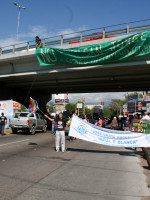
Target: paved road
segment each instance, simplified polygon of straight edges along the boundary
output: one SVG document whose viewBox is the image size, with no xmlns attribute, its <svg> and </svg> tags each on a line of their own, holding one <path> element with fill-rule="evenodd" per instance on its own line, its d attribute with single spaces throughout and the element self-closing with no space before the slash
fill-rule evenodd
<svg viewBox="0 0 150 200">
<path fill-rule="evenodd" d="M 147 187 L 145 174 L 143 174 L 143 170 L 139 163 L 139 160 L 133 151 L 122 148 L 109 147 L 77 140 L 73 142 L 65 141 L 68 148 L 68 151 L 64 153 L 56 153 L 54 150 L 54 136 L 49 132 L 45 134 L 39 132 L 36 136 L 28 135 L 12 135 L 0 136 L 0 200 L 71 200 L 78 200 L 76 199 L 84 200 L 139 200 L 145 196 L 150 196 L 150 189 Z"/>
</svg>

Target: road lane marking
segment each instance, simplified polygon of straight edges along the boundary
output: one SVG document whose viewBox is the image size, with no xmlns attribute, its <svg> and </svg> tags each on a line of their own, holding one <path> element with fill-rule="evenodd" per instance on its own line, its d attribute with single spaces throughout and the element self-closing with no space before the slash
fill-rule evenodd
<svg viewBox="0 0 150 200">
<path fill-rule="evenodd" d="M 9 145 L 19 143 L 24 142 L 30 140 L 28 139 L 24 140 L 22 140 L 14 142 L 4 144 L 0 145 L 0 147 Z"/>
</svg>

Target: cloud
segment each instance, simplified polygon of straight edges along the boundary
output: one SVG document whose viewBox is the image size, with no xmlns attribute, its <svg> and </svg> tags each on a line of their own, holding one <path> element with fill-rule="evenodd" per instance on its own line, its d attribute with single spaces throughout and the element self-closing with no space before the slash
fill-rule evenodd
<svg viewBox="0 0 150 200">
<path fill-rule="evenodd" d="M 37 35 L 41 37 L 42 38 L 44 38 L 49 37 L 53 35 L 53 33 L 49 32 L 47 28 L 45 28 L 47 27 L 43 25 L 40 25 L 36 26 L 30 26 L 28 32 L 24 33 L 22 33 L 20 34 L 20 38 L 35 38 L 36 35 L 37 37 Z"/>
<path fill-rule="evenodd" d="M 1 39 L 0 41 L 1 47 L 11 45 L 15 43 L 16 42 L 14 38 L 9 38 L 5 39 Z"/>
<path fill-rule="evenodd" d="M 16 44 L 16 43 L 24 42 L 23 40 L 20 40 L 17 42 L 17 40 L 16 36 L 11 36 L 11 37 L 3 39 L 0 39 L 1 48 L 2 47 L 10 46 Z"/>
</svg>

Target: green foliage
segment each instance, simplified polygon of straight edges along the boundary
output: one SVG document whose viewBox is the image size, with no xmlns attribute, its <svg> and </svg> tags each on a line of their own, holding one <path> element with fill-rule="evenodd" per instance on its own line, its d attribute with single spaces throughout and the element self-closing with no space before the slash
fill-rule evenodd
<svg viewBox="0 0 150 200">
<path fill-rule="evenodd" d="M 139 98 L 143 98 L 143 94 L 139 93 L 138 96 Z"/>
<path fill-rule="evenodd" d="M 114 110 L 113 112 L 112 108 L 108 107 L 104 107 L 103 110 L 103 116 L 109 118 L 110 118 L 115 115 Z"/>
<path fill-rule="evenodd" d="M 27 112 L 27 108 L 23 105 L 21 103 L 21 112 Z"/>
<path fill-rule="evenodd" d="M 71 114 L 75 112 L 75 104 L 70 104 L 70 103 L 66 105 L 66 110 Z"/>
<path fill-rule="evenodd" d="M 70 103 L 66 105 L 66 109 L 70 114 L 71 112 L 71 114 L 75 112 L 75 104 L 70 104 Z M 89 109 L 85 107 L 85 114 L 89 116 L 92 116 L 93 114 L 93 110 L 95 109 Z M 83 114 L 83 108 L 81 109 L 79 109 L 79 115 Z M 82 103 L 81 101 L 80 103 Z"/>
<path fill-rule="evenodd" d="M 85 114 L 88 116 L 93 116 L 94 108 L 91 109 L 85 108 Z"/>
<path fill-rule="evenodd" d="M 126 101 L 124 100 L 119 99 L 116 99 L 112 100 L 112 101 L 110 106 L 112 110 L 113 110 L 116 115 L 122 114 L 123 110 L 123 105 L 124 105 Z"/>
<path fill-rule="evenodd" d="M 48 104 L 47 103 L 46 108 L 49 113 L 54 113 L 55 111 L 55 104 L 50 103 L 52 104 Z"/>
</svg>

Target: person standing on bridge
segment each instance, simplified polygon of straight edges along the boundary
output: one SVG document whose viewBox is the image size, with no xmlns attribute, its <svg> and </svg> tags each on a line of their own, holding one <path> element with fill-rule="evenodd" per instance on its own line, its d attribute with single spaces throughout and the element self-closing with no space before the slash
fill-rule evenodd
<svg viewBox="0 0 150 200">
<path fill-rule="evenodd" d="M 7 119 L 4 115 L 4 113 L 2 113 L 0 119 L 0 125 L 1 131 L 1 135 L 4 135 L 5 125 L 5 121 L 7 125 Z"/>
<path fill-rule="evenodd" d="M 47 118 L 51 121 L 53 122 L 55 120 L 56 125 L 57 124 L 55 137 L 56 147 L 56 152 L 59 152 L 59 148 L 60 142 L 61 140 L 61 149 L 64 154 L 65 148 L 65 133 L 64 129 L 66 124 L 65 119 L 64 121 L 62 113 L 60 113 L 58 118 L 57 119 L 53 119 L 49 117 L 46 115 L 44 116 Z"/>
<path fill-rule="evenodd" d="M 38 48 L 42 48 L 42 44 L 41 39 L 37 36 L 36 36 L 35 40 L 36 50 Z"/>
</svg>

